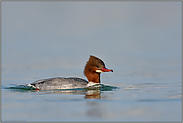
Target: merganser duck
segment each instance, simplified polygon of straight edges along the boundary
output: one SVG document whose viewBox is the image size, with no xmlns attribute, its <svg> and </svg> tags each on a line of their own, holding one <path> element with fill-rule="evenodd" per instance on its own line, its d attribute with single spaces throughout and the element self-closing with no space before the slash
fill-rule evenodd
<svg viewBox="0 0 183 123">
<path fill-rule="evenodd" d="M 38 80 L 30 84 L 26 84 L 26 86 L 30 86 L 36 89 L 37 90 L 42 90 L 59 89 L 69 89 L 80 88 L 84 88 L 92 86 L 96 84 L 100 84 L 100 74 L 103 72 L 113 72 L 113 70 L 111 69 L 107 69 L 105 66 L 104 62 L 100 59 L 94 56 L 90 55 L 90 57 L 85 66 L 84 71 L 84 75 L 87 77 L 88 81 L 85 80 L 85 79 L 73 77 L 67 78 L 60 77 L 44 79 Z"/>
</svg>

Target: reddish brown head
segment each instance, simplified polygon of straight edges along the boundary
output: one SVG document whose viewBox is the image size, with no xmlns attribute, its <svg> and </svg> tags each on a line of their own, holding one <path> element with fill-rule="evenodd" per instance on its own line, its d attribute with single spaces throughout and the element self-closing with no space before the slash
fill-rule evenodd
<svg viewBox="0 0 183 123">
<path fill-rule="evenodd" d="M 88 61 L 85 66 L 84 73 L 84 74 L 87 78 L 89 82 L 100 83 L 100 73 L 105 72 L 109 72 L 109 71 L 113 72 L 113 70 L 109 69 L 106 68 L 104 62 L 100 59 L 94 56 L 90 55 L 90 57 Z"/>
</svg>

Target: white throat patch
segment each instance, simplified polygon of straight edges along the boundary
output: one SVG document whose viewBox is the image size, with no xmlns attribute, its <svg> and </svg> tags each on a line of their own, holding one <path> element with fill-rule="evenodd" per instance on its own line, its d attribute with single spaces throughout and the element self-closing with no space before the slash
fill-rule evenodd
<svg viewBox="0 0 183 123">
<path fill-rule="evenodd" d="M 95 71 L 98 73 L 102 73 L 104 71 L 98 70 Z"/>
</svg>

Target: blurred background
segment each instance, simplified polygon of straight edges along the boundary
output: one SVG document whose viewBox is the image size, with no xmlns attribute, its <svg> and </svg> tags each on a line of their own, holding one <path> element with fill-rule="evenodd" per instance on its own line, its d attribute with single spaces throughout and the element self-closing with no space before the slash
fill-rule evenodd
<svg viewBox="0 0 183 123">
<path fill-rule="evenodd" d="M 157 70 L 161 74 L 174 74 L 178 74 L 175 72 L 180 72 L 181 58 L 181 6 L 180 2 L 96 2 L 84 2 L 80 1 L 74 2 L 4 2 L 2 4 L 2 71 L 3 77 L 10 72 L 13 72 L 11 78 L 24 78 L 29 77 L 40 78 L 55 76 L 77 76 L 84 77 L 83 72 L 84 66 L 90 55 L 94 55 L 104 60 L 107 67 L 115 69 L 112 76 L 128 76 L 135 72 L 139 75 L 149 74 L 153 75 L 157 74 Z M 164 67 L 167 68 L 167 66 L 172 66 L 179 69 L 178 71 L 174 69 L 167 69 L 163 71 Z M 129 71 L 124 71 L 125 67 L 130 67 Z M 71 71 L 71 69 L 78 69 L 75 71 Z M 27 70 L 33 73 L 26 73 Z M 44 71 L 43 75 L 40 74 Z"/>
</svg>

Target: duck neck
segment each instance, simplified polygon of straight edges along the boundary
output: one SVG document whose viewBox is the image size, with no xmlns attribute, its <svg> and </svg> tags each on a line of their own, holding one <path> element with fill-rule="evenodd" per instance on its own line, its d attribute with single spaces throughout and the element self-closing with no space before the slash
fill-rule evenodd
<svg viewBox="0 0 183 123">
<path fill-rule="evenodd" d="M 94 73 L 87 74 L 86 76 L 89 82 L 92 82 L 98 84 L 100 83 L 100 73 L 92 72 Z"/>
</svg>

